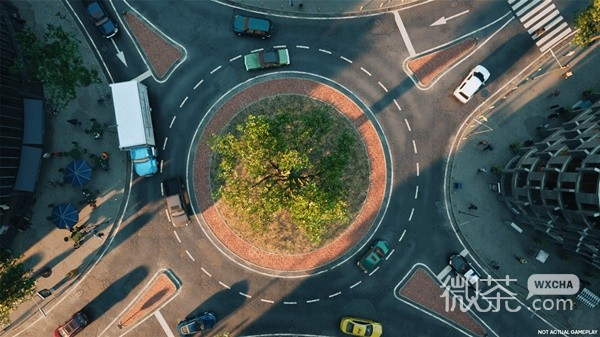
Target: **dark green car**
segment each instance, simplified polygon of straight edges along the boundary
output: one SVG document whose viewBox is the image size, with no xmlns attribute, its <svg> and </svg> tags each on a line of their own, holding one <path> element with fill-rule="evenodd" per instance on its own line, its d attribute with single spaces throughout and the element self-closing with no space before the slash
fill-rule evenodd
<svg viewBox="0 0 600 337">
<path fill-rule="evenodd" d="M 365 273 L 369 273 L 374 270 L 379 263 L 389 252 L 389 244 L 384 240 L 376 240 L 373 244 L 366 252 L 357 262 L 357 264 Z"/>
</svg>

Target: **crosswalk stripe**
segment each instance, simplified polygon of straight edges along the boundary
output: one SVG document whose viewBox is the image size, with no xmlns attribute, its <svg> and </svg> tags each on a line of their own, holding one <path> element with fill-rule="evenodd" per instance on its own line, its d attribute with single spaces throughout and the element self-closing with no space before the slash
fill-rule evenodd
<svg viewBox="0 0 600 337">
<path fill-rule="evenodd" d="M 545 0 L 538 6 L 532 10 L 521 17 L 519 18 L 521 22 L 524 22 L 528 20 L 530 16 L 534 15 L 535 13 L 539 11 L 546 6 L 550 5 L 548 4 L 552 5 L 552 4 L 551 0 Z"/>
<path fill-rule="evenodd" d="M 533 6 L 537 4 L 540 0 L 533 0 L 531 2 L 516 13 L 517 17 L 519 17 L 526 11 Z"/>
<path fill-rule="evenodd" d="M 551 29 L 563 20 L 562 16 L 555 16 L 553 21 L 546 25 L 545 27 L 546 31 L 550 30 Z M 536 27 L 533 27 L 528 30 L 529 35 L 530 34 L 532 34 L 540 27 L 536 25 Z"/>
<path fill-rule="evenodd" d="M 512 6 L 513 10 L 515 10 L 515 11 L 521 6 L 529 1 L 530 0 L 520 0 L 519 3 L 516 4 Z M 509 2 L 510 4 L 510 1 Z"/>
<path fill-rule="evenodd" d="M 536 43 L 539 47 L 540 46 L 544 44 L 549 41 L 552 37 L 560 33 L 560 31 L 564 29 L 568 25 L 564 22 L 562 22 L 562 24 L 555 29 L 554 29 L 543 35 L 541 39 L 537 40 Z"/>
<path fill-rule="evenodd" d="M 549 42 L 544 46 L 540 49 L 543 53 L 544 52 L 560 41 L 569 34 L 572 31 L 569 27 L 568 29 L 564 31 L 559 35 Z"/>
<path fill-rule="evenodd" d="M 549 49 L 568 35 L 572 30 L 565 21 L 560 12 L 553 2 L 553 0 L 506 0 L 519 20 L 527 32 L 532 38 L 539 49 L 543 52 Z"/>
<path fill-rule="evenodd" d="M 560 14 L 554 5 L 551 6 L 553 7 L 549 7 L 545 9 L 537 15 L 532 19 L 526 22 L 524 22 L 524 27 L 527 28 L 531 25 L 534 24 L 539 27 L 550 20 L 554 17 Z M 555 10 L 552 14 L 547 15 L 551 10 L 555 9 Z M 541 22 L 540 18 L 542 18 Z"/>
</svg>

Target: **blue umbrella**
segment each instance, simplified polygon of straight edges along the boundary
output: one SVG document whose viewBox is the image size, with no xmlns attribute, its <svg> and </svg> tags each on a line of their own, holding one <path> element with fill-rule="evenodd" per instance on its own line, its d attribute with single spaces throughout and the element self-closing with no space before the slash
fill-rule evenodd
<svg viewBox="0 0 600 337">
<path fill-rule="evenodd" d="M 80 187 L 84 185 L 90 181 L 92 177 L 92 169 L 88 162 L 84 160 L 74 160 L 66 166 L 64 173 L 64 180 L 72 184 L 73 186 Z"/>
<path fill-rule="evenodd" d="M 71 230 L 76 223 L 78 222 L 79 218 L 79 211 L 75 206 L 70 203 L 61 203 L 53 208 L 51 216 L 51 220 L 58 228 Z"/>
</svg>

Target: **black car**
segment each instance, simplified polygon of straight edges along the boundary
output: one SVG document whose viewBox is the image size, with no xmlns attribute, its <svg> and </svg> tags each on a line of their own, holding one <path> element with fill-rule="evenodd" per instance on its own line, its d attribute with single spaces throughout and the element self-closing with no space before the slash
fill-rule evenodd
<svg viewBox="0 0 600 337">
<path fill-rule="evenodd" d="M 212 329 L 216 324 L 216 317 L 214 313 L 210 312 L 204 312 L 203 314 L 192 317 L 182 321 L 177 325 L 178 332 L 182 337 L 200 334 L 205 331 Z"/>
<path fill-rule="evenodd" d="M 477 271 L 471 267 L 471 266 L 463 256 L 459 254 L 455 254 L 450 257 L 449 264 L 458 274 L 465 278 L 466 282 L 471 286 L 475 287 L 481 278 Z"/>
<path fill-rule="evenodd" d="M 268 19 L 252 17 L 240 15 L 235 15 L 233 22 L 233 31 L 238 35 L 247 35 L 256 36 L 260 37 L 264 39 L 271 36 L 272 25 L 273 27 L 272 21 Z"/>
<path fill-rule="evenodd" d="M 112 21 L 107 12 L 99 1 L 95 1 L 87 4 L 87 12 L 96 26 L 104 37 L 109 38 L 113 37 L 118 31 L 117 24 Z"/>
</svg>

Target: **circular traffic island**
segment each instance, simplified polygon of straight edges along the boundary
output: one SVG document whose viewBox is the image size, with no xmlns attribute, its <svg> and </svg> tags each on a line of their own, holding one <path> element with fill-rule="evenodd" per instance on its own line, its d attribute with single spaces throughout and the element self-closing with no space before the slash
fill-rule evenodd
<svg viewBox="0 0 600 337">
<path fill-rule="evenodd" d="M 295 78 L 280 78 L 258 81 L 234 90 L 209 112 L 210 120 L 201 125 L 194 162 L 194 191 L 199 208 L 198 212 L 209 229 L 208 233 L 232 254 L 234 259 L 250 268 L 258 267 L 279 272 L 302 272 L 324 266 L 355 248 L 379 218 L 381 208 L 388 185 L 386 173 L 387 165 L 383 146 L 376 128 L 356 102 L 336 88 L 317 81 Z"/>
</svg>

